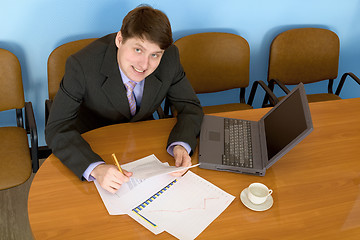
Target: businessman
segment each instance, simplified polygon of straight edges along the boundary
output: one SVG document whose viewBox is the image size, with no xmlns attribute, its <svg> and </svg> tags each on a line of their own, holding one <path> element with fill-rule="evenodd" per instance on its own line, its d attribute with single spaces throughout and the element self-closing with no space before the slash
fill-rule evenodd
<svg viewBox="0 0 360 240">
<path fill-rule="evenodd" d="M 81 137 L 82 133 L 107 125 L 129 122 L 134 122 L 152 119 L 153 114 L 166 97 L 177 110 L 177 122 L 170 133 L 167 144 L 167 151 L 174 157 L 176 166 L 191 166 L 191 156 L 197 144 L 196 138 L 199 133 L 203 115 L 201 105 L 186 76 L 180 63 L 178 49 L 173 44 L 170 22 L 164 13 L 149 6 L 140 6 L 129 12 L 124 18 L 120 31 L 100 38 L 67 59 L 65 73 L 52 106 L 45 132 L 46 142 L 56 156 L 82 180 L 92 181 L 96 179 L 104 189 L 113 193 L 117 191 L 123 183 L 128 181 L 132 173 L 124 171 L 123 175 L 114 165 L 105 163 L 100 156 L 93 152 L 88 143 Z"/>
</svg>

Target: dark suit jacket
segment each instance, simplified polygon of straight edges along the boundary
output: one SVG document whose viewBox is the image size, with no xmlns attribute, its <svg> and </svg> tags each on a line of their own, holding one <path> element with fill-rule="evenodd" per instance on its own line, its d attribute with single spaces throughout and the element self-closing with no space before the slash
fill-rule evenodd
<svg viewBox="0 0 360 240">
<path fill-rule="evenodd" d="M 116 57 L 117 49 L 115 42 L 115 34 L 111 34 L 93 42 L 88 46 L 68 58 L 64 77 L 53 103 L 45 131 L 46 142 L 56 156 L 81 179 L 84 172 L 92 162 L 103 161 L 97 154 L 92 151 L 88 143 L 81 137 L 81 133 L 104 126 L 119 123 L 140 121 L 150 119 L 166 96 L 176 108 L 178 112 L 177 122 L 170 134 L 168 141 L 168 145 L 176 141 L 182 141 L 188 143 L 194 151 L 197 143 L 196 137 L 199 133 L 203 114 L 200 103 L 185 75 L 179 59 L 178 49 L 173 45 L 166 50 L 157 69 L 146 78 L 141 106 L 135 116 L 131 117 L 125 87 L 122 81 Z"/>
</svg>

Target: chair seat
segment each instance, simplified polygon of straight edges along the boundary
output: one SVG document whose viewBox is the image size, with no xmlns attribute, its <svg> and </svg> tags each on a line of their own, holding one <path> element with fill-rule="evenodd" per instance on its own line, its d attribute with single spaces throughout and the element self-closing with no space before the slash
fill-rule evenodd
<svg viewBox="0 0 360 240">
<path fill-rule="evenodd" d="M 337 100 L 341 100 L 341 99 L 338 95 L 326 93 L 322 93 L 320 94 L 311 94 L 307 95 L 308 102 L 317 102 L 326 101 Z M 280 100 L 285 97 L 279 97 L 279 101 Z"/>
<path fill-rule="evenodd" d="M 247 104 L 243 103 L 233 103 L 229 104 L 218 105 L 208 106 L 204 106 L 203 108 L 204 114 L 209 114 L 214 113 L 225 112 L 241 110 L 252 109 L 253 107 Z"/>
<path fill-rule="evenodd" d="M 323 94 L 311 94 L 307 95 L 308 101 L 311 102 L 330 101 L 331 100 L 339 100 L 341 99 L 338 95 L 326 93 L 321 93 Z"/>
<path fill-rule="evenodd" d="M 2 170 L 0 174 L 0 190 L 5 189 L 19 185 L 23 183 L 30 177 L 32 168 L 31 163 L 30 152 L 28 142 L 28 137 L 25 129 L 18 127 L 0 127 L 0 169 Z"/>
</svg>

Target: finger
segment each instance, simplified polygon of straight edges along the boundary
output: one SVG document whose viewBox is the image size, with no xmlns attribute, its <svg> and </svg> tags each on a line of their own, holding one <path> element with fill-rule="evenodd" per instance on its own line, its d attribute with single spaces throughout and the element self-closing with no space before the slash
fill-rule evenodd
<svg viewBox="0 0 360 240">
<path fill-rule="evenodd" d="M 114 177 L 114 178 L 110 180 L 109 185 L 115 188 L 119 189 L 121 186 L 129 181 L 129 178 L 127 176 L 123 175 L 119 176 L 121 177 Z"/>
<path fill-rule="evenodd" d="M 129 181 L 129 173 L 124 171 L 124 173 L 121 173 L 121 172 L 117 170 L 113 172 L 113 176 L 112 181 L 116 182 L 120 184 L 122 184 Z M 131 177 L 131 174 L 130 175 Z"/>
<path fill-rule="evenodd" d="M 187 153 L 185 149 L 182 146 L 178 145 L 179 146 L 175 146 L 173 150 L 175 162 L 175 166 L 179 167 L 180 166 L 181 166 Z"/>
<path fill-rule="evenodd" d="M 130 177 L 134 174 L 131 172 L 127 172 L 124 174 L 128 177 Z"/>
<path fill-rule="evenodd" d="M 109 187 L 104 188 L 104 189 L 113 194 L 115 194 L 117 191 L 117 189 L 115 189 L 109 186 Z"/>
<path fill-rule="evenodd" d="M 190 156 L 188 159 L 186 156 L 185 156 L 181 158 L 181 161 L 179 161 L 179 165 L 176 166 L 178 167 L 188 167 L 192 165 Z"/>
<path fill-rule="evenodd" d="M 174 172 L 170 174 L 175 177 L 180 177 L 183 175 L 178 172 Z"/>
<path fill-rule="evenodd" d="M 188 169 L 183 169 L 185 170 L 177 171 L 170 174 L 173 176 L 178 177 L 183 175 L 187 170 Z M 176 167 L 186 167 L 191 166 L 191 161 L 187 160 L 183 160 L 179 166 Z"/>
<path fill-rule="evenodd" d="M 114 175 L 106 175 L 103 179 L 102 184 L 101 182 L 101 186 L 116 188 L 119 188 L 121 186 L 122 182 L 120 178 L 118 176 Z"/>
<path fill-rule="evenodd" d="M 176 167 L 180 167 L 182 165 L 183 161 L 184 160 L 180 157 L 176 157 L 178 158 L 175 158 L 175 165 Z"/>
<path fill-rule="evenodd" d="M 110 183 L 109 186 L 114 189 L 117 190 L 121 187 L 123 183 L 121 183 L 113 181 L 113 182 Z"/>
<path fill-rule="evenodd" d="M 182 166 L 184 167 L 188 167 L 192 165 L 191 160 L 191 158 L 184 160 Z"/>
<path fill-rule="evenodd" d="M 175 177 L 179 177 L 183 175 L 186 171 L 185 169 L 184 171 L 172 172 L 171 175 Z"/>
<path fill-rule="evenodd" d="M 172 172 L 171 175 L 175 177 L 180 177 L 181 176 L 180 172 Z"/>
<path fill-rule="evenodd" d="M 187 158 L 186 159 L 186 154 L 180 154 L 176 156 L 174 156 L 175 162 L 175 166 L 177 167 L 184 166 L 188 166 L 188 162 L 189 162 Z"/>
<path fill-rule="evenodd" d="M 101 184 L 101 187 L 107 191 L 111 193 L 115 193 L 118 189 L 113 188 L 111 185 L 107 184 Z"/>
<path fill-rule="evenodd" d="M 128 177 L 131 177 L 133 173 L 131 172 L 129 172 L 123 169 L 123 174 Z"/>
</svg>

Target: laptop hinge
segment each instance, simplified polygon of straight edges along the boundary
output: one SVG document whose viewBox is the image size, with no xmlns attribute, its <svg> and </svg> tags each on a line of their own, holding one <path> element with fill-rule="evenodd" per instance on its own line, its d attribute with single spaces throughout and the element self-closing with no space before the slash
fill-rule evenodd
<svg viewBox="0 0 360 240">
<path fill-rule="evenodd" d="M 261 160 L 262 168 L 267 168 L 268 157 L 267 153 L 266 140 L 265 129 L 264 120 L 262 119 L 258 121 L 259 127 L 259 136 L 261 156 Z"/>
</svg>

